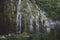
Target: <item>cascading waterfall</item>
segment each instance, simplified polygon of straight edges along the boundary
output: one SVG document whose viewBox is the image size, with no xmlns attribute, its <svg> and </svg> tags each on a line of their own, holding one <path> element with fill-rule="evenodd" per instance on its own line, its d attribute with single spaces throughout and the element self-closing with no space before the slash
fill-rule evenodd
<svg viewBox="0 0 60 40">
<path fill-rule="evenodd" d="M 17 22 L 16 33 L 21 33 L 21 16 L 22 16 L 20 11 L 21 1 L 22 0 L 19 0 L 17 8 Z"/>
<path fill-rule="evenodd" d="M 56 24 L 56 22 L 54 21 L 51 20 L 53 19 L 48 19 L 48 26 L 46 23 L 47 28 L 46 28 L 48 33 L 50 33 L 51 29 L 54 29 Z"/>
<path fill-rule="evenodd" d="M 36 17 L 36 32 L 39 32 L 39 11 L 38 14 Z"/>
<path fill-rule="evenodd" d="M 30 23 L 30 31 L 33 31 L 33 18 L 35 17 L 33 17 L 31 9 L 29 3 L 27 2 L 28 7 L 29 11 L 29 15 Z"/>
<path fill-rule="evenodd" d="M 38 9 L 38 12 L 36 13 L 37 15 L 34 17 L 32 11 L 31 11 L 31 7 L 32 5 L 29 4 L 29 2 L 27 1 L 28 10 L 29 10 L 29 23 L 30 23 L 29 27 L 31 32 L 33 32 L 33 21 L 36 22 L 36 32 L 38 32 L 38 33 L 41 32 L 39 30 L 40 28 L 39 26 L 41 25 L 39 24 L 39 15 L 41 19 L 41 23 L 42 23 L 42 25 L 46 28 L 47 32 L 50 32 L 50 30 L 51 28 L 54 28 L 55 25 L 56 23 L 54 21 L 52 21 L 53 20 L 47 17 L 46 12 L 43 11 L 39 9 L 39 7 L 36 5 L 36 7 Z M 18 6 L 17 6 L 17 27 L 16 27 L 16 33 L 21 33 L 21 18 L 22 18 L 22 16 L 20 11 L 21 10 L 20 7 L 21 7 L 21 0 L 19 0 L 19 2 L 18 2 Z M 34 21 L 34 19 L 36 20 Z M 35 18 L 36 18 L 36 19 Z"/>
<path fill-rule="evenodd" d="M 46 20 L 46 16 L 44 11 L 40 10 L 41 18 L 42 25 L 43 25 L 43 21 Z"/>
<path fill-rule="evenodd" d="M 47 17 L 46 13 L 44 11 L 40 10 L 41 18 L 42 25 L 45 27 L 47 32 L 50 33 L 51 29 L 55 29 L 54 28 L 56 24 L 56 22 L 51 19 Z"/>
</svg>

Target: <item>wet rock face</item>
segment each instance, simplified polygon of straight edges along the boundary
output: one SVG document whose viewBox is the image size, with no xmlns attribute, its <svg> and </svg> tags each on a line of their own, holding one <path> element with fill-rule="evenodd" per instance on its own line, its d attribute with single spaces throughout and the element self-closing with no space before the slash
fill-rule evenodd
<svg viewBox="0 0 60 40">
<path fill-rule="evenodd" d="M 8 28 L 7 30 L 8 26 L 8 24 L 6 24 L 6 20 L 5 16 L 3 12 L 4 12 L 4 0 L 0 0 L 0 34 L 4 34 L 8 32 Z"/>
<path fill-rule="evenodd" d="M 12 31 L 15 32 L 15 27 L 16 27 L 16 14 L 17 14 L 17 5 L 19 0 L 5 0 L 4 2 L 3 0 L 0 1 L 1 5 L 0 8 L 2 8 L 0 9 L 0 13 L 3 13 L 3 14 L 0 14 L 0 15 L 2 15 L 2 16 L 0 16 L 0 35 L 2 32 L 4 35 L 6 33 L 12 32 Z M 38 13 L 38 8 L 36 7 L 36 4 L 35 4 L 34 0 L 33 1 L 32 0 L 31 1 L 30 0 L 21 0 L 21 10 L 20 11 L 22 15 L 22 29 L 24 31 L 24 30 L 28 32 L 29 29 L 30 23 L 29 23 L 29 14 L 30 14 L 30 12 L 32 13 L 32 15 L 34 16 L 34 19 L 33 19 L 35 23 L 36 15 L 39 15 L 37 14 Z M 27 1 L 30 7 L 31 11 L 29 11 L 29 9 L 28 9 Z M 3 14 L 5 14 L 3 15 Z M 3 5 L 4 4 L 4 5 Z M 4 16 L 5 15 L 5 16 Z"/>
<path fill-rule="evenodd" d="M 16 5 L 17 5 L 17 1 L 16 0 L 0 0 L 0 34 L 8 34 L 11 31 L 15 29 L 12 29 L 12 25 L 15 25 L 13 23 L 12 20 L 9 19 L 12 19 L 14 17 L 13 15 L 14 15 L 14 13 L 16 13 Z M 14 19 L 16 19 L 14 18 Z M 13 27 L 13 28 L 15 28 Z M 15 2 L 16 2 L 16 3 Z M 12 15 L 13 14 L 13 15 Z M 13 17 L 12 16 L 13 16 Z"/>
<path fill-rule="evenodd" d="M 6 34 L 8 34 L 9 30 L 9 21 L 10 20 L 6 19 L 6 17 L 1 16 L 0 19 L 0 33 L 1 35 Z"/>
<path fill-rule="evenodd" d="M 21 15 L 25 18 L 22 18 L 23 22 L 24 22 L 22 26 L 23 27 L 24 27 L 25 32 L 30 32 L 27 30 L 31 30 L 32 31 L 34 27 L 33 26 L 33 20 L 35 23 L 36 19 L 36 15 L 38 15 L 38 8 L 37 8 L 35 3 L 30 1 L 31 0 L 21 0 L 21 4 L 20 7 L 21 5 L 20 11 Z M 24 25 L 26 26 L 23 26 Z M 36 27 L 35 26 L 35 28 L 36 28 Z M 23 29 L 22 28 L 22 30 L 23 30 Z"/>
</svg>

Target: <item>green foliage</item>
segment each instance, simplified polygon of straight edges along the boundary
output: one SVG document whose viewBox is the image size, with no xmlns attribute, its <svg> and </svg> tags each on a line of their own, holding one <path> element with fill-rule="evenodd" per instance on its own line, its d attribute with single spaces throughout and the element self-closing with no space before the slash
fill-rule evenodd
<svg viewBox="0 0 60 40">
<path fill-rule="evenodd" d="M 29 34 L 25 33 L 17 35 L 11 36 L 4 36 L 7 38 L 0 38 L 0 40 L 60 40 L 60 25 L 56 25 L 58 26 L 53 30 L 52 29 L 51 33 L 47 34 L 43 33 L 37 34 Z"/>
<path fill-rule="evenodd" d="M 36 0 L 37 5 L 43 10 L 47 12 L 51 18 L 55 19 L 56 20 L 60 20 L 60 15 L 59 17 L 60 13 L 60 0 Z"/>
<path fill-rule="evenodd" d="M 53 40 L 55 38 L 51 36 L 51 38 L 49 35 L 43 34 L 34 34 L 24 35 L 20 34 L 22 35 L 14 36 L 9 36 L 11 37 L 7 36 L 6 38 L 0 38 L 2 40 Z"/>
<path fill-rule="evenodd" d="M 48 33 L 44 34 L 46 33 L 35 34 L 31 34 L 25 33 L 16 35 L 12 36 L 14 35 L 10 36 L 5 36 L 5 38 L 0 38 L 0 40 L 60 40 L 60 25 L 57 25 L 55 29 L 51 31 L 51 33 L 46 34 Z"/>
</svg>

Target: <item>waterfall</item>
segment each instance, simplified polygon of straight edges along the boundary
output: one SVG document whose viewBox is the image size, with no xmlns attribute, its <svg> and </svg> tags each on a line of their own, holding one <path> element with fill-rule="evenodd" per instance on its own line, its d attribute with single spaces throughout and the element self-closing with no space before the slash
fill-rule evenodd
<svg viewBox="0 0 60 40">
<path fill-rule="evenodd" d="M 33 16 L 33 12 L 32 12 L 31 7 L 33 7 L 32 4 L 30 4 L 30 2 L 27 0 L 28 13 L 29 12 L 29 23 L 31 23 L 29 24 L 29 28 L 32 33 L 34 29 L 33 29 L 33 22 L 36 22 L 36 32 L 38 32 L 39 33 L 39 29 L 40 27 L 39 27 L 40 25 L 39 25 L 39 15 L 41 19 L 41 23 L 42 23 L 42 25 L 44 26 L 44 28 L 47 28 L 45 29 L 47 32 L 50 32 L 50 29 L 54 29 L 54 27 L 56 23 L 53 20 L 47 17 L 47 15 L 46 12 L 42 11 L 36 4 L 36 11 L 37 13 L 36 13 L 37 15 L 35 17 Z M 20 12 L 21 9 L 20 7 L 21 7 L 21 0 L 19 0 L 19 2 L 18 2 L 18 6 L 17 6 L 17 26 L 16 26 L 16 33 L 21 33 L 21 18 L 22 18 L 21 12 Z M 25 5 L 26 6 L 26 5 Z M 23 8 L 23 7 L 22 7 Z M 34 10 L 33 10 L 34 11 Z M 35 19 L 36 18 L 36 19 Z"/>
<path fill-rule="evenodd" d="M 27 2 L 28 7 L 29 11 L 29 15 L 30 23 L 30 31 L 33 31 L 33 21 L 34 17 L 33 17 L 31 9 L 29 3 Z"/>
<path fill-rule="evenodd" d="M 47 16 L 46 12 L 45 12 L 41 10 L 40 9 L 41 18 L 42 26 L 43 24 L 44 28 L 46 28 L 47 33 L 50 33 L 51 29 L 54 29 L 56 25 L 56 22 L 49 18 Z"/>
<path fill-rule="evenodd" d="M 39 32 L 39 11 L 38 14 L 36 17 L 36 32 L 40 33 Z"/>
<path fill-rule="evenodd" d="M 17 24 L 16 29 L 16 33 L 21 33 L 21 16 L 22 16 L 20 11 L 21 1 L 22 0 L 19 0 L 17 8 Z"/>
</svg>

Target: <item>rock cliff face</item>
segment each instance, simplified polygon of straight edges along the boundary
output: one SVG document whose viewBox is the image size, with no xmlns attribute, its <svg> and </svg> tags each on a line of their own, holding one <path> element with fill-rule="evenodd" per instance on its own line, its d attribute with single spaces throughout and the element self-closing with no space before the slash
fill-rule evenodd
<svg viewBox="0 0 60 40">
<path fill-rule="evenodd" d="M 0 34 L 8 34 L 9 32 L 11 32 L 15 30 L 15 27 L 13 26 L 14 24 L 12 18 L 15 17 L 15 16 L 12 15 L 16 14 L 16 5 L 17 5 L 16 3 L 17 3 L 16 0 L 0 0 Z M 15 3 L 16 2 L 16 3 Z"/>
<path fill-rule="evenodd" d="M 31 0 L 23 0 L 21 1 L 21 9 L 20 11 L 22 15 L 22 26 L 24 28 L 25 32 L 29 32 L 30 30 L 34 30 L 35 29 L 36 30 L 36 27 L 34 23 L 35 23 L 36 17 L 38 15 L 39 10 L 34 0 L 31 1 Z M 30 21 L 31 18 L 31 21 Z M 33 27 L 30 27 L 33 26 Z M 31 22 L 33 22 L 31 23 Z M 23 25 L 25 25 L 23 26 Z M 31 17 L 30 16 L 31 16 Z M 33 24 L 34 24 L 34 25 Z M 35 28 L 34 28 L 35 27 Z"/>
<path fill-rule="evenodd" d="M 3 16 L 3 18 L 1 20 L 4 20 L 6 25 L 10 25 L 8 27 L 5 28 L 8 29 L 8 32 L 12 32 L 12 31 L 15 32 L 16 28 L 17 5 L 18 5 L 18 2 L 19 0 L 5 0 L 5 1 L 3 1 L 1 3 L 2 6 L 0 8 L 4 8 L 0 10 L 4 12 L 0 12 L 1 13 L 4 13 L 0 15 L 3 15 L 4 14 L 5 16 Z M 30 20 L 30 17 L 29 16 L 30 16 L 30 12 L 32 14 L 33 17 L 32 17 L 33 18 L 33 23 L 36 21 L 36 16 L 38 16 L 39 9 L 34 0 L 21 0 L 21 5 L 20 6 L 21 6 L 20 12 L 21 12 L 22 15 L 22 19 L 21 20 L 23 21 L 21 23 L 22 23 L 22 31 L 24 31 L 25 30 L 25 32 L 29 32 L 29 30 L 30 29 L 29 26 L 30 26 L 30 21 L 29 20 Z M 2 30 L 6 26 L 3 26 Z M 6 18 L 6 22 L 4 18 Z M 9 22 L 7 22 L 8 20 Z M 33 26 L 35 26 L 34 24 Z M 29 7 L 30 7 L 30 10 Z M 7 30 L 5 31 L 6 32 Z M 3 5 L 3 4 L 5 4 Z M 5 17 L 5 16 L 7 16 Z M 2 22 L 3 23 L 3 22 Z M 7 24 L 6 24 L 7 23 Z M 4 24 L 3 24 L 4 25 Z M 36 28 L 35 28 L 36 29 Z"/>
</svg>

